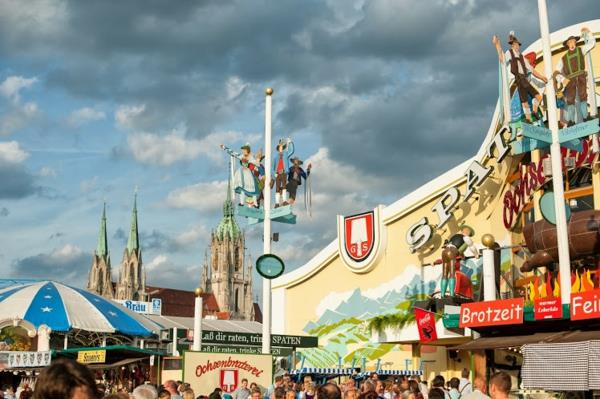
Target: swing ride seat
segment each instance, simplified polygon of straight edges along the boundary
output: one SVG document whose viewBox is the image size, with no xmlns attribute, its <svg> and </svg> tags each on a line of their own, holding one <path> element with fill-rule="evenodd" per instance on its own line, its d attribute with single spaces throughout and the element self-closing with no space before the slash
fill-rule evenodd
<svg viewBox="0 0 600 399">
<path fill-rule="evenodd" d="M 289 205 L 271 209 L 270 219 L 275 222 L 279 222 L 289 224 L 296 224 L 296 215 L 292 213 L 292 207 Z M 237 214 L 240 216 L 246 217 L 249 225 L 260 223 L 264 221 L 264 209 L 260 208 L 242 207 L 240 205 L 237 209 Z"/>
</svg>

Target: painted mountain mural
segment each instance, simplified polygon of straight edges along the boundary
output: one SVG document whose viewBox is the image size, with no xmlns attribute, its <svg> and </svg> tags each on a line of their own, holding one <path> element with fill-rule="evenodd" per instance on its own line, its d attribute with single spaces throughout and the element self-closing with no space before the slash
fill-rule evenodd
<svg viewBox="0 0 600 399">
<path fill-rule="evenodd" d="M 401 350 L 397 344 L 380 344 L 371 340 L 371 333 L 367 326 L 374 317 L 389 314 L 405 314 L 411 311 L 414 300 L 434 292 L 441 273 L 441 266 L 428 268 L 428 273 L 422 277 L 422 268 L 415 266 L 407 266 L 402 273 L 390 281 L 375 288 L 364 290 L 358 288 L 352 291 L 331 293 L 323 299 L 316 311 L 315 319 L 308 322 L 303 329 L 307 334 L 319 336 L 320 347 L 302 350 L 303 367 L 337 367 L 341 359 L 343 366 L 349 366 L 354 360 L 357 367 L 362 361 L 373 362 L 392 351 Z M 481 268 L 481 260 L 470 259 L 462 264 L 461 271 L 472 278 L 478 276 Z"/>
</svg>

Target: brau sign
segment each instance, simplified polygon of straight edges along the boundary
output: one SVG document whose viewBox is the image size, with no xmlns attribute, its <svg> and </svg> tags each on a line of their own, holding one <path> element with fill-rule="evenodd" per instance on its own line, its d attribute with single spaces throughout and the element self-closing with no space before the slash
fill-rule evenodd
<svg viewBox="0 0 600 399">
<path fill-rule="evenodd" d="M 483 302 L 466 303 L 461 305 L 459 328 L 465 328 L 491 326 L 518 324 L 522 324 L 524 315 L 523 311 L 524 305 L 524 298 L 516 298 L 511 299 Z"/>
</svg>

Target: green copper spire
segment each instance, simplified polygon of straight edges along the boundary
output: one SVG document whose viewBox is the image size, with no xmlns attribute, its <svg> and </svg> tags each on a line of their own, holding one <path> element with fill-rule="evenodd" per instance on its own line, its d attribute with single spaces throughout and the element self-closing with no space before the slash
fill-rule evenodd
<svg viewBox="0 0 600 399">
<path fill-rule="evenodd" d="M 106 215 L 106 203 L 104 203 L 100 229 L 98 237 L 98 241 L 96 251 L 96 256 L 101 257 L 106 257 L 108 254 L 107 240 Z"/>
<path fill-rule="evenodd" d="M 132 218 L 130 231 L 128 240 L 127 244 L 127 248 L 128 254 L 131 254 L 139 249 L 139 238 L 138 234 L 137 213 L 137 191 L 134 196 L 134 202 L 132 214 Z"/>
<path fill-rule="evenodd" d="M 234 215 L 234 209 L 231 196 L 231 166 L 228 178 L 228 183 L 226 199 L 223 205 L 223 217 L 216 229 L 215 234 L 218 239 L 223 240 L 226 236 L 233 240 L 239 237 L 241 233 L 240 229 L 235 220 Z"/>
</svg>

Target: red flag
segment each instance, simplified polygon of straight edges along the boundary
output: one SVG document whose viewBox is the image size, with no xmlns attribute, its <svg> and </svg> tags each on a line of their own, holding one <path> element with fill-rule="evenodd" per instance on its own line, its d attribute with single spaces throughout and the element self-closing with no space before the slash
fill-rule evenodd
<svg viewBox="0 0 600 399">
<path fill-rule="evenodd" d="M 436 324 L 435 319 L 435 314 L 431 312 L 418 308 L 414 308 L 417 327 L 419 332 L 420 342 L 429 342 L 437 340 Z"/>
</svg>

